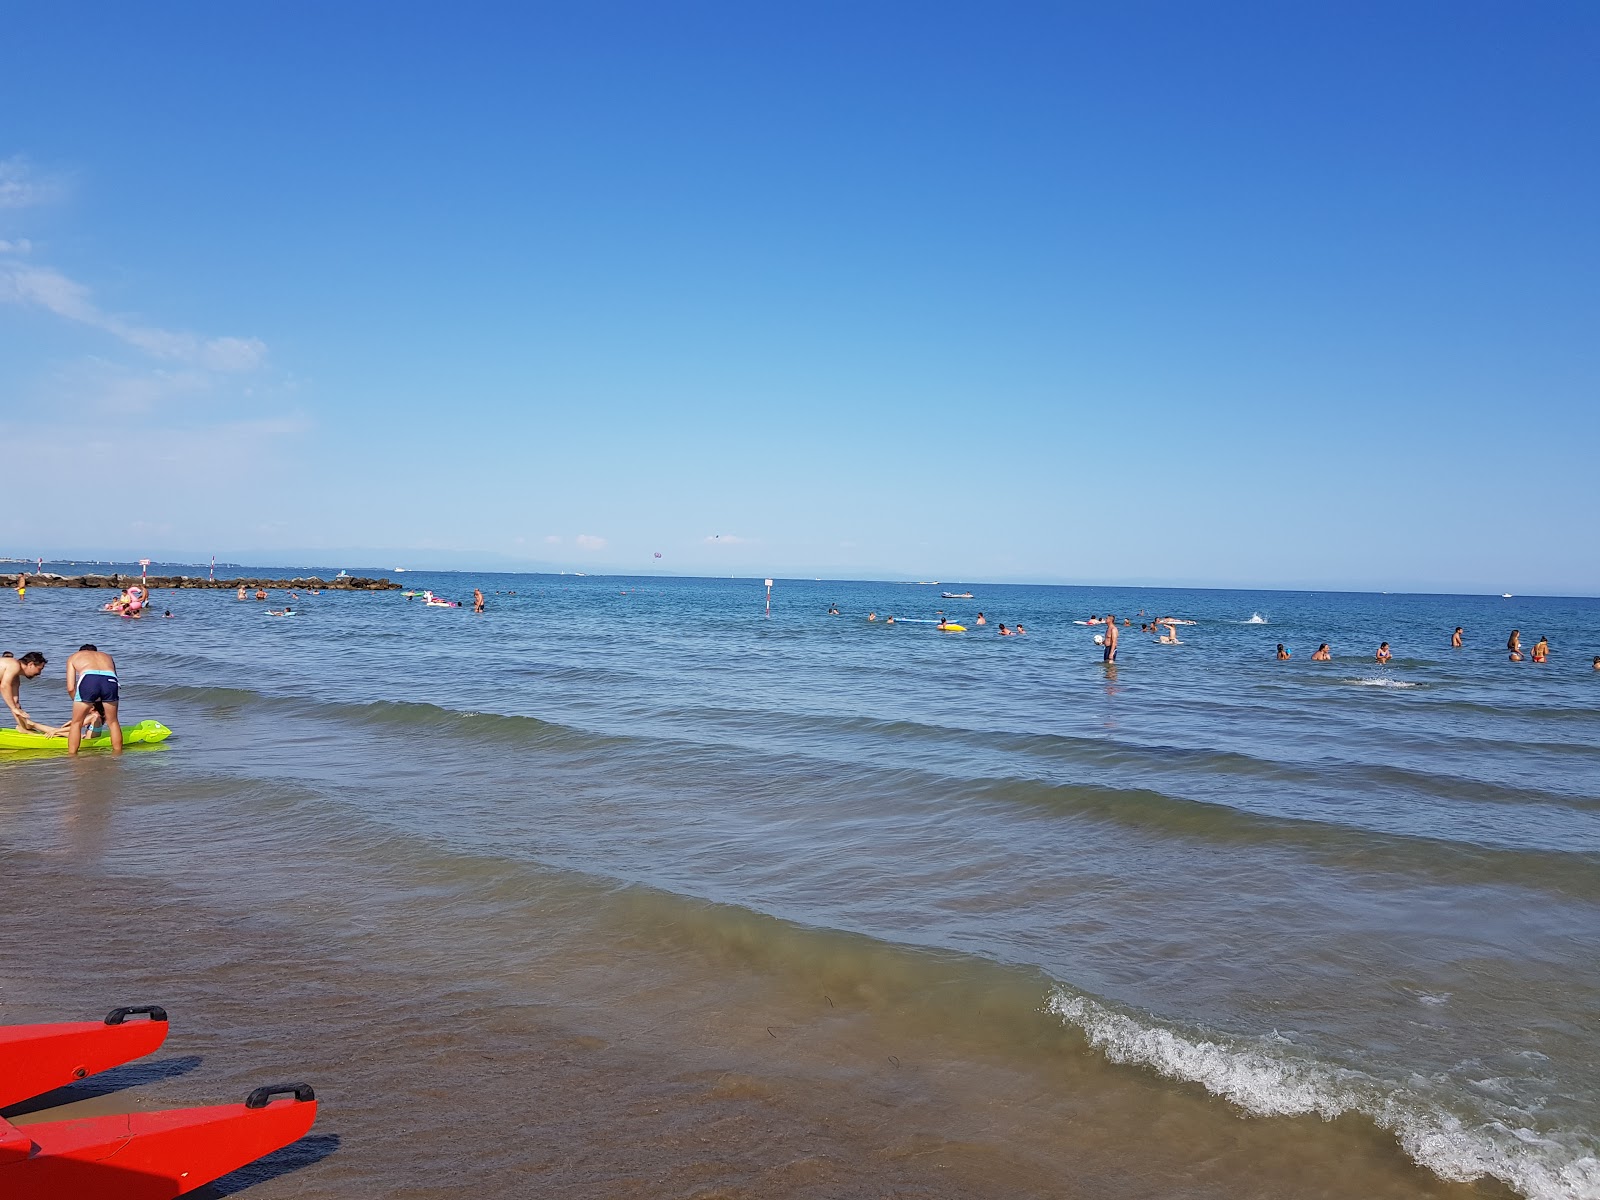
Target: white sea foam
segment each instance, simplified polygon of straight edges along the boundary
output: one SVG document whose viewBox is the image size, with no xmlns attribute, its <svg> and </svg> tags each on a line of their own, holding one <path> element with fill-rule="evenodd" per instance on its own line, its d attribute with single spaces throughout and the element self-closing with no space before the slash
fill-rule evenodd
<svg viewBox="0 0 1600 1200">
<path fill-rule="evenodd" d="M 1258 612 L 1253 612 L 1251 616 L 1242 623 L 1251 624 L 1265 624 L 1269 623 L 1267 618 Z"/>
<path fill-rule="evenodd" d="M 1399 680 L 1382 676 L 1347 680 L 1351 685 L 1400 689 L 1410 689 L 1418 686 L 1415 682 Z"/>
<path fill-rule="evenodd" d="M 1360 1112 L 1393 1133 L 1410 1158 L 1445 1180 L 1465 1182 L 1491 1175 L 1532 1200 L 1591 1200 L 1600 1195 L 1600 1147 L 1581 1134 L 1552 1135 L 1490 1117 L 1471 1124 L 1418 1093 L 1362 1073 L 1305 1058 L 1283 1037 L 1240 1040 L 1192 1036 L 1120 1013 L 1086 997 L 1057 988 L 1046 1009 L 1081 1029 L 1091 1044 L 1113 1062 L 1146 1066 L 1170 1078 L 1197 1083 L 1255 1117 L 1316 1115 L 1328 1121 L 1346 1112 Z"/>
</svg>

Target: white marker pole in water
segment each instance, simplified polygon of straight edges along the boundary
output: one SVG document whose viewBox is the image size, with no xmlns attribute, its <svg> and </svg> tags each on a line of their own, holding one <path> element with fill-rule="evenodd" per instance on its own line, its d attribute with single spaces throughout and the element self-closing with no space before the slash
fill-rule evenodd
<svg viewBox="0 0 1600 1200">
<path fill-rule="evenodd" d="M 766 598 L 766 617 L 770 619 L 771 594 L 771 590 L 773 583 L 773 579 L 767 578 L 765 581 L 767 591 Z"/>
<path fill-rule="evenodd" d="M 148 592 L 147 577 L 147 570 L 152 560 L 147 558 L 143 558 L 139 560 L 141 567 L 141 581 Z"/>
</svg>

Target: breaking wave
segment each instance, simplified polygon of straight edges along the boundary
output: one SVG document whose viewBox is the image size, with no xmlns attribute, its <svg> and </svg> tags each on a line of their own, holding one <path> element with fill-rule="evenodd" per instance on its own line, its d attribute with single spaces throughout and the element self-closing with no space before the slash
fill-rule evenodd
<svg viewBox="0 0 1600 1200">
<path fill-rule="evenodd" d="M 1526 1115 L 1512 1108 L 1476 1121 L 1466 1120 L 1424 1096 L 1357 1071 L 1305 1059 L 1282 1036 L 1238 1040 L 1192 1036 L 1137 1019 L 1058 986 L 1046 1004 L 1046 1010 L 1081 1030 L 1090 1044 L 1114 1063 L 1145 1066 L 1168 1078 L 1194 1083 L 1255 1117 L 1318 1115 L 1328 1121 L 1347 1113 L 1361 1113 L 1393 1134 L 1410 1158 L 1446 1181 L 1465 1182 L 1491 1176 L 1532 1200 L 1590 1200 L 1600 1192 L 1600 1148 L 1580 1134 L 1539 1132 L 1517 1121 Z"/>
</svg>

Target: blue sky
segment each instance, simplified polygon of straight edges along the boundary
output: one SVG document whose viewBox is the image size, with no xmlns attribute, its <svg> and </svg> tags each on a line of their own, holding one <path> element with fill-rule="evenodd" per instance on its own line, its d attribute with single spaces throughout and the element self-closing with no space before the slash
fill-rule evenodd
<svg viewBox="0 0 1600 1200">
<path fill-rule="evenodd" d="M 605 570 L 1600 593 L 1600 402 L 1600 9 L 1592 5 L 968 4 L 220 5 L 36 5 L 9 15 L 0 90 L 0 424 L 13 499 L 0 510 L 0 553 L 499 566 L 520 562 Z"/>
</svg>

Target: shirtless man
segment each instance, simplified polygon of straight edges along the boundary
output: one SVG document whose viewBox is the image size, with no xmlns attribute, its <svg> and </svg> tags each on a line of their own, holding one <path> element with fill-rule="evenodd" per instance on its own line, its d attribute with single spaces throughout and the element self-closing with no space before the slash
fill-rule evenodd
<svg viewBox="0 0 1600 1200">
<path fill-rule="evenodd" d="M 1376 661 L 1381 664 L 1385 664 L 1391 661 L 1392 655 L 1388 643 L 1385 641 L 1380 644 L 1375 656 Z"/>
<path fill-rule="evenodd" d="M 17 658 L 7 656 L 0 659 L 0 695 L 11 714 L 19 731 L 43 734 L 49 736 L 58 736 L 64 731 L 59 727 L 46 726 L 34 721 L 20 705 L 19 687 L 21 680 L 38 678 L 48 661 L 38 651 L 30 651 Z"/>
<path fill-rule="evenodd" d="M 1451 638 L 1451 643 L 1452 647 L 1457 649 L 1462 648 L 1463 642 L 1463 631 L 1462 627 L 1456 627 Z"/>
<path fill-rule="evenodd" d="M 66 687 L 74 702 L 71 720 L 67 732 L 69 757 L 78 754 L 85 719 L 92 710 L 111 733 L 113 753 L 121 753 L 123 746 L 123 733 L 118 717 L 119 690 L 115 663 L 110 655 L 100 651 L 92 644 L 85 644 L 66 661 Z"/>
<path fill-rule="evenodd" d="M 975 625 L 982 626 L 988 624 L 984 615 L 981 611 L 977 614 L 975 621 Z"/>
<path fill-rule="evenodd" d="M 1110 664 L 1115 664 L 1119 630 L 1114 615 L 1107 614 L 1105 623 L 1106 629 L 1104 640 L 1103 662 Z"/>
<path fill-rule="evenodd" d="M 480 588 L 474 587 L 474 605 L 473 609 L 474 613 L 479 614 L 483 613 L 485 608 L 485 600 L 484 595 Z"/>
<path fill-rule="evenodd" d="M 1312 657 L 1312 661 L 1331 661 L 1331 652 L 1327 643 L 1322 643 Z"/>
</svg>

